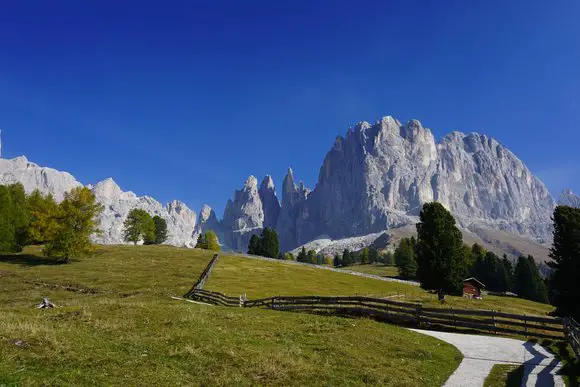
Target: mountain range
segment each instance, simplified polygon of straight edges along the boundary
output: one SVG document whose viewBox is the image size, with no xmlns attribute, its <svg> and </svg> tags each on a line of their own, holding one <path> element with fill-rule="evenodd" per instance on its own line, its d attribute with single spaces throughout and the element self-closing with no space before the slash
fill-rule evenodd
<svg viewBox="0 0 580 387">
<path fill-rule="evenodd" d="M 452 132 L 436 142 L 432 132 L 415 119 L 403 124 L 390 115 L 372 124 L 361 122 L 336 139 L 320 169 L 318 181 L 312 190 L 297 182 L 290 167 L 282 183 L 280 201 L 271 175 L 264 177 L 259 185 L 257 178 L 251 175 L 227 203 L 221 221 L 209 206 L 203 206 L 198 216 L 181 201 L 173 201 L 165 205 L 148 196 L 139 197 L 131 192 L 124 192 L 111 178 L 89 187 L 105 208 L 99 222 L 103 233 L 95 237 L 95 242 L 105 244 L 123 244 L 122 231 L 123 223 L 130 209 L 140 208 L 167 220 L 170 237 L 167 244 L 194 248 L 198 234 L 209 229 L 216 231 L 221 243 L 229 249 L 243 251 L 252 235 L 259 233 L 266 227 L 275 228 L 279 235 L 282 250 L 289 251 L 307 243 L 329 246 L 329 241 L 340 240 L 337 246 L 348 245 L 349 237 L 358 244 L 382 233 L 402 234 L 396 230 L 411 230 L 417 221 L 422 204 L 437 200 L 451 211 L 466 236 L 503 252 L 547 254 L 546 246 L 550 243 L 552 228 L 550 218 L 556 204 L 544 183 L 530 172 L 523 162 L 496 140 L 481 134 Z M 64 193 L 81 184 L 70 174 L 34 164 L 22 156 L 11 160 L 0 159 L 0 184 L 22 183 L 28 193 L 35 189 L 53 195 L 58 202 L 63 199 Z M 559 200 L 561 204 L 580 206 L 580 197 L 565 189 Z"/>
</svg>

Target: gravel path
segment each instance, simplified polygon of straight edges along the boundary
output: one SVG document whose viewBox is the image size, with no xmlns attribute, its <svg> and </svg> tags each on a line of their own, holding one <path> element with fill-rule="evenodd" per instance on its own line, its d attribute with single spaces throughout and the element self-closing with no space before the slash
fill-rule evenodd
<svg viewBox="0 0 580 387">
<path fill-rule="evenodd" d="M 507 338 L 431 331 L 412 329 L 413 331 L 435 337 L 453 345 L 464 355 L 464 360 L 443 386 L 448 387 L 471 386 L 469 387 L 483 386 L 486 378 L 495 364 L 507 364 L 524 365 L 524 376 L 521 386 L 543 386 L 565 387 L 564 381 L 561 376 L 556 374 L 562 365 L 553 355 L 540 345 L 515 339 Z"/>
</svg>

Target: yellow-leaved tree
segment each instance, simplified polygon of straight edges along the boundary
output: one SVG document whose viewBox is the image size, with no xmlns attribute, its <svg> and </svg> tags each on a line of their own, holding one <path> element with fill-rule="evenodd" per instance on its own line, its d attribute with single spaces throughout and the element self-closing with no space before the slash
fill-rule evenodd
<svg viewBox="0 0 580 387">
<path fill-rule="evenodd" d="M 90 239 L 91 235 L 99 232 L 96 219 L 103 209 L 102 205 L 96 203 L 94 194 L 88 188 L 82 187 L 78 187 L 73 189 L 65 195 L 65 199 L 59 204 L 55 221 L 54 233 L 51 237 L 44 250 L 45 255 L 57 258 L 62 258 L 66 264 L 70 258 L 89 254 L 95 250 Z"/>
</svg>

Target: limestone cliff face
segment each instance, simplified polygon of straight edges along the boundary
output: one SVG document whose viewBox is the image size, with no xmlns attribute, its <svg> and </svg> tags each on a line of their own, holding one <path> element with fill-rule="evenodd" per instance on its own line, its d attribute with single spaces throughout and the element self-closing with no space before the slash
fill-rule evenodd
<svg viewBox="0 0 580 387">
<path fill-rule="evenodd" d="M 210 230 L 214 231 L 218 237 L 219 242 L 223 245 L 225 239 L 221 223 L 219 222 L 213 209 L 207 205 L 204 205 L 200 211 L 197 224 L 194 231 L 194 237 L 193 237 L 196 242 L 200 234 L 206 232 Z"/>
<path fill-rule="evenodd" d="M 125 244 L 123 237 L 124 222 L 131 210 L 136 208 L 145 210 L 152 216 L 160 216 L 166 220 L 168 228 L 168 237 L 167 244 L 186 247 L 194 247 L 196 242 L 193 235 L 196 221 L 196 214 L 183 203 L 178 201 L 173 201 L 164 206 L 154 199 L 148 196 L 139 197 L 132 192 L 125 192 L 110 178 L 96 184 L 93 188 L 96 200 L 105 207 L 100 217 L 100 227 L 103 233 L 94 237 L 95 243 L 108 244 Z"/>
<path fill-rule="evenodd" d="M 549 240 L 551 233 L 550 217 L 554 207 L 554 202 L 545 185 L 511 152 L 493 139 L 481 134 L 453 132 L 437 143 L 429 129 L 424 128 L 419 121 L 413 120 L 403 124 L 391 117 L 386 117 L 372 125 L 364 121 L 348 131 L 345 137 L 338 137 L 328 153 L 320 170 L 318 183 L 312 192 L 297 200 L 292 176 L 285 178 L 282 208 L 278 226 L 285 248 L 295 247 L 324 235 L 334 239 L 368 234 L 416 222 L 422 203 L 437 200 L 452 212 L 462 227 L 469 229 L 486 227 L 531 237 L 541 242 Z"/>
<path fill-rule="evenodd" d="M 225 231 L 225 244 L 235 250 L 245 250 L 252 234 L 259 233 L 264 226 L 264 213 L 261 199 L 259 195 L 257 179 L 251 175 L 246 181 L 243 188 L 234 192 L 234 200 L 229 200 L 224 211 L 224 215 L 222 221 L 222 226 Z"/>
<path fill-rule="evenodd" d="M 12 159 L 0 159 L 0 184 L 5 185 L 20 183 L 24 186 L 26 192 L 29 193 L 37 189 L 44 194 L 52 194 L 55 199 L 59 202 L 64 199 L 64 194 L 74 188 L 83 185 L 70 174 L 66 172 L 62 172 L 51 168 L 41 167 L 33 163 L 28 161 L 26 157 L 22 156 Z"/>
<path fill-rule="evenodd" d="M 234 191 L 234 199 L 228 201 L 221 224 L 221 229 L 223 233 L 225 244 L 234 250 L 242 251 L 246 251 L 249 240 L 253 234 L 260 234 L 265 227 L 269 227 L 274 228 L 277 223 L 280 211 L 280 204 L 277 198 L 273 181 L 270 176 L 266 176 L 263 180 L 258 190 L 257 180 L 254 176 L 250 176 L 246 181 L 242 189 Z"/>
<path fill-rule="evenodd" d="M 103 234 L 93 236 L 95 243 L 108 244 L 123 244 L 123 224 L 130 210 L 136 208 L 144 209 L 153 216 L 158 215 L 167 221 L 169 238 L 166 243 L 177 246 L 194 247 L 195 241 L 193 234 L 197 216 L 185 204 L 178 201 L 173 201 L 164 206 L 149 196 L 138 197 L 133 192 L 124 192 L 112 179 L 108 179 L 90 187 L 95 195 L 97 201 L 103 205 L 103 211 L 98 221 Z M 76 187 L 84 186 L 68 173 L 39 166 L 30 162 L 24 157 L 19 157 L 12 160 L 0 159 L 0 184 L 22 183 L 27 193 L 37 189 L 46 194 L 52 194 L 58 202 L 63 200 L 65 193 Z"/>
<path fill-rule="evenodd" d="M 569 189 L 565 189 L 560 195 L 559 199 L 558 200 L 558 204 L 561 205 L 572 206 L 570 207 L 580 208 L 580 197 Z"/>
<path fill-rule="evenodd" d="M 304 216 L 308 217 L 304 210 L 304 205 L 308 197 L 310 190 L 304 187 L 302 182 L 298 187 L 295 182 L 292 169 L 290 167 L 285 178 L 284 177 L 282 192 L 282 204 L 276 228 L 279 236 L 280 244 L 283 249 L 287 249 L 295 245 L 302 230 L 297 229 L 298 224 L 304 224 L 301 220 Z"/>
<path fill-rule="evenodd" d="M 260 186 L 259 192 L 259 196 L 262 203 L 262 208 L 264 215 L 264 222 L 263 227 L 275 228 L 277 223 L 281 207 L 275 191 L 275 186 L 272 177 L 268 174 L 263 180 Z"/>
</svg>

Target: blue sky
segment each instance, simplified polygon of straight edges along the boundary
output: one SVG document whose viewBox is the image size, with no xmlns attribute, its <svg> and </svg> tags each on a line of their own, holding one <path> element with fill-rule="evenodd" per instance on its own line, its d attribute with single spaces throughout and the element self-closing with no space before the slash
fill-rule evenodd
<svg viewBox="0 0 580 387">
<path fill-rule="evenodd" d="M 522 159 L 534 173 L 544 180 L 554 195 L 566 186 L 580 192 L 580 30 L 578 1 L 350 1 L 187 1 L 180 2 L 42 1 L 3 2 L 0 13 L 0 126 L 3 130 L 4 158 L 23 154 L 36 163 L 71 172 L 83 183 L 94 183 L 111 176 L 126 190 L 151 195 L 164 202 L 177 197 L 197 211 L 208 202 L 221 217 L 226 201 L 249 175 L 272 174 L 279 189 L 288 166 L 292 166 L 297 177 L 313 188 L 324 157 L 336 137 L 358 122 L 392 115 L 403 121 L 416 117 L 439 138 L 452 130 L 483 132 L 496 138 Z"/>
</svg>

